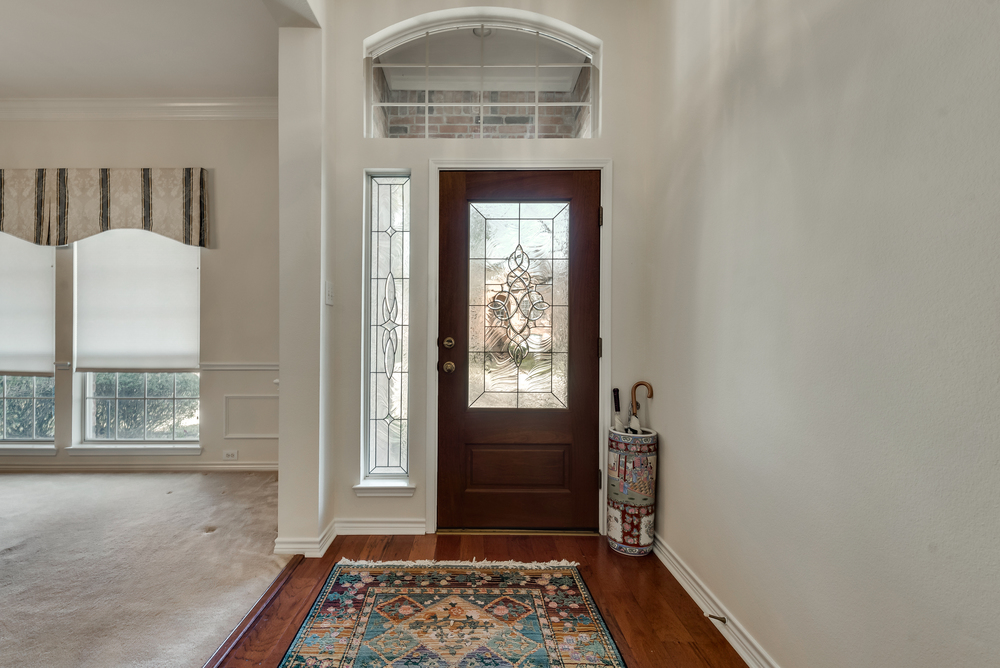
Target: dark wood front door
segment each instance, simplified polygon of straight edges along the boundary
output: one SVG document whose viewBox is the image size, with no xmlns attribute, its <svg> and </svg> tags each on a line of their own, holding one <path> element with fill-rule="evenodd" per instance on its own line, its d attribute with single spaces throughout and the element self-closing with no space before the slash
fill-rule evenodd
<svg viewBox="0 0 1000 668">
<path fill-rule="evenodd" d="M 442 528 L 598 529 L 599 450 L 598 446 L 600 194 L 600 171 L 441 172 L 440 174 L 440 313 L 438 339 L 439 408 L 438 419 L 438 526 Z"/>
</svg>

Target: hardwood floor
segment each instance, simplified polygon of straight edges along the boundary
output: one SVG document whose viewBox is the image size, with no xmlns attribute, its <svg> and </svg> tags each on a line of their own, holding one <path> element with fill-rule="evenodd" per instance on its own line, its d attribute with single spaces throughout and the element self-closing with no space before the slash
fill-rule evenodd
<svg viewBox="0 0 1000 668">
<path fill-rule="evenodd" d="M 279 665 L 335 563 L 342 558 L 374 560 L 495 560 L 540 561 L 563 559 L 580 562 L 579 569 L 626 663 L 629 668 L 747 668 L 745 663 L 656 557 L 629 558 L 613 552 L 603 537 L 444 534 L 412 536 L 339 536 L 322 559 L 295 559 L 216 655 L 206 664 L 206 668 L 245 668 L 251 666 L 274 668 Z"/>
</svg>

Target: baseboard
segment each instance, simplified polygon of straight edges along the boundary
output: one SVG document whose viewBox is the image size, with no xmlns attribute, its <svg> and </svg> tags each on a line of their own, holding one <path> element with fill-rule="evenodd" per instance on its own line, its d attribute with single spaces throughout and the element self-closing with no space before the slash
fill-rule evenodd
<svg viewBox="0 0 1000 668">
<path fill-rule="evenodd" d="M 336 534 L 341 535 L 421 535 L 426 533 L 426 522 L 424 518 L 410 519 L 391 518 L 393 519 L 340 518 L 335 520 L 336 526 Z"/>
<path fill-rule="evenodd" d="M 337 535 L 336 526 L 336 520 L 332 520 L 325 528 L 317 538 L 276 538 L 274 554 L 300 554 L 308 558 L 318 558 L 323 556 Z"/>
<path fill-rule="evenodd" d="M 654 542 L 654 552 L 671 573 L 705 613 L 725 617 L 727 621 L 725 624 L 713 620 L 716 626 L 727 640 L 751 668 L 781 668 L 745 629 L 727 610 L 720 601 L 660 536 L 656 534 Z"/>
<path fill-rule="evenodd" d="M 28 464 L 9 464 L 0 462 L 0 473 L 49 473 L 136 472 L 254 472 L 265 471 L 278 472 L 278 462 L 251 462 L 232 464 L 223 462 L 188 464 L 176 464 L 168 463 L 158 464 L 141 462 L 112 464 L 96 462 L 45 465 L 32 463 Z"/>
</svg>

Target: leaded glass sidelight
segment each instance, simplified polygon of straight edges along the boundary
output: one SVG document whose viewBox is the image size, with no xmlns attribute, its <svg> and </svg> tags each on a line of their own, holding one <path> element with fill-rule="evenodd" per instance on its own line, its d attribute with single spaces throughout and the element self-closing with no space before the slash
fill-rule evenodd
<svg viewBox="0 0 1000 668">
<path fill-rule="evenodd" d="M 407 420 L 409 287 L 409 177 L 379 177 L 371 177 L 368 324 L 368 338 L 367 475 L 406 475 L 408 466 Z"/>
<path fill-rule="evenodd" d="M 470 204 L 469 213 L 469 408 L 567 408 L 568 404 L 569 302 L 569 205 L 565 202 L 491 202 Z"/>
</svg>

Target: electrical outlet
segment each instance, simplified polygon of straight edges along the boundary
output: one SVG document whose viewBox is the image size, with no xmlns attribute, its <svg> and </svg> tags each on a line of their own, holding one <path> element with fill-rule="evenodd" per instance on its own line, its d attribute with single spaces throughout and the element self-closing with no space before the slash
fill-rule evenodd
<svg viewBox="0 0 1000 668">
<path fill-rule="evenodd" d="M 325 304 L 332 306 L 334 305 L 334 287 L 332 281 L 325 281 Z"/>
<path fill-rule="evenodd" d="M 226 450 L 223 452 L 224 460 L 229 460 L 234 461 L 238 459 L 238 450 Z"/>
</svg>

